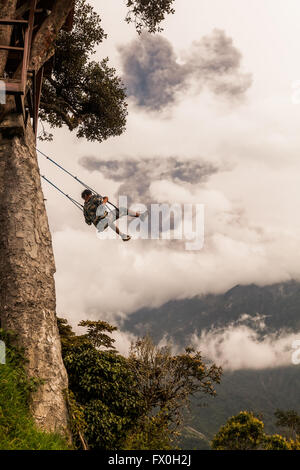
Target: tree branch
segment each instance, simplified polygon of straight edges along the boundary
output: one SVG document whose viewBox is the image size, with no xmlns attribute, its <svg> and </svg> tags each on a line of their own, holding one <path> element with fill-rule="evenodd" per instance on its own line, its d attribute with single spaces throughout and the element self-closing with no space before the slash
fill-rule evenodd
<svg viewBox="0 0 300 470">
<path fill-rule="evenodd" d="M 67 125 L 71 131 L 75 129 L 78 125 L 78 121 L 71 118 L 67 113 L 63 111 L 61 107 L 58 106 L 53 103 L 49 104 L 50 103 L 41 102 L 41 108 L 45 109 L 48 113 L 52 111 L 59 115 Z"/>
<path fill-rule="evenodd" d="M 51 78 L 52 77 L 47 77 L 47 79 L 45 80 L 49 81 L 49 82 L 56 91 L 57 95 L 57 98 L 59 101 L 60 99 L 63 104 L 67 104 L 67 105 L 74 115 L 79 119 L 79 117 L 82 112 L 81 108 L 80 110 L 76 109 L 75 105 L 70 101 L 68 97 L 66 97 L 62 89 L 59 93 L 58 93 L 56 81 Z"/>
</svg>

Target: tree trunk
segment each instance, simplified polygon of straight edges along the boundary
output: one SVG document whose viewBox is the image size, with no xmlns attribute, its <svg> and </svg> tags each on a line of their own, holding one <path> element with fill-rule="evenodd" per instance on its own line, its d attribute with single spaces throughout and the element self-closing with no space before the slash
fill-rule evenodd
<svg viewBox="0 0 300 470">
<path fill-rule="evenodd" d="M 28 371 L 30 376 L 44 380 L 32 397 L 31 408 L 35 419 L 40 428 L 50 431 L 66 432 L 69 436 L 68 415 L 63 391 L 68 387 L 67 375 L 63 363 L 55 310 L 56 306 L 54 278 L 55 268 L 51 239 L 41 186 L 33 133 L 30 123 L 24 131 L 23 117 L 17 114 L 11 114 L 0 126 L 0 311 L 1 327 L 17 332 L 19 344 L 25 349 L 25 355 L 28 360 Z"/>
</svg>

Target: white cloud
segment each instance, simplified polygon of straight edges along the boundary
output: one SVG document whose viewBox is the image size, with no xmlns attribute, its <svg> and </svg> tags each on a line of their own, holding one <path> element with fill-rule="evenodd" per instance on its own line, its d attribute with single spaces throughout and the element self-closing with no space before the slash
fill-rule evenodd
<svg viewBox="0 0 300 470">
<path fill-rule="evenodd" d="M 114 345 L 117 351 L 122 355 L 126 357 L 128 356 L 130 349 L 131 344 L 135 342 L 137 339 L 137 337 L 131 333 L 118 330 L 114 332 L 111 336 L 115 341 Z"/>
<path fill-rule="evenodd" d="M 292 359 L 293 349 L 292 345 L 294 341 L 300 338 L 300 332 L 297 334 L 290 334 L 283 331 L 260 338 L 259 331 L 244 325 L 232 325 L 225 329 L 218 329 L 207 331 L 203 331 L 199 337 L 195 333 L 192 338 L 192 345 L 198 349 L 217 364 L 229 370 L 248 369 L 260 369 L 292 365 Z"/>
<path fill-rule="evenodd" d="M 157 307 L 172 299 L 180 299 L 208 293 L 222 293 L 237 283 L 246 284 L 254 281 L 261 285 L 299 277 L 299 267 L 295 255 L 298 245 L 297 237 L 292 244 L 290 234 L 284 237 L 267 240 L 267 236 L 245 231 L 238 226 L 235 230 L 233 223 L 228 234 L 214 233 L 209 236 L 204 249 L 200 252 L 186 252 L 177 248 L 176 243 L 170 247 L 163 241 L 133 240 L 128 245 L 119 240 L 99 240 L 92 229 L 88 232 L 68 229 L 54 234 L 54 245 L 56 256 L 57 270 L 56 279 L 59 316 L 72 316 L 74 322 L 87 317 L 115 320 L 141 307 Z"/>
</svg>

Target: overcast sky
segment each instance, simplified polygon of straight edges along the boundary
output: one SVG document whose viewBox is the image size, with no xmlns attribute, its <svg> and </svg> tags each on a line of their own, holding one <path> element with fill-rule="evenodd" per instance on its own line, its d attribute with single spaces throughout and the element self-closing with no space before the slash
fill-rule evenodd
<svg viewBox="0 0 300 470">
<path fill-rule="evenodd" d="M 126 244 L 118 240 L 98 240 L 92 227 L 85 225 L 80 212 L 43 183 L 56 260 L 57 312 L 75 324 L 82 318 L 96 318 L 116 321 L 143 306 L 158 306 L 169 300 L 209 293 L 221 293 L 237 284 L 256 283 L 260 285 L 300 278 L 300 265 L 297 258 L 300 236 L 299 212 L 300 194 L 299 184 L 300 106 L 292 102 L 292 84 L 300 78 L 300 31 L 299 27 L 300 5 L 298 0 L 175 0 L 176 13 L 165 21 L 163 33 L 157 36 L 137 35 L 133 26 L 125 24 L 126 9 L 122 0 L 99 0 L 90 2 L 101 15 L 108 38 L 97 50 L 97 58 L 108 57 L 128 88 L 129 113 L 127 130 L 123 135 L 100 144 L 79 140 L 66 130 L 56 130 L 54 143 L 40 143 L 39 147 L 103 193 L 115 200 L 118 192 L 127 193 L 135 203 L 164 202 L 205 203 L 205 245 L 202 251 L 188 252 L 175 243 L 170 245 L 162 241 L 134 240 Z M 74 196 L 80 197 L 81 187 L 40 158 L 41 174 L 46 173 Z M 180 165 L 180 174 L 174 171 Z"/>
</svg>

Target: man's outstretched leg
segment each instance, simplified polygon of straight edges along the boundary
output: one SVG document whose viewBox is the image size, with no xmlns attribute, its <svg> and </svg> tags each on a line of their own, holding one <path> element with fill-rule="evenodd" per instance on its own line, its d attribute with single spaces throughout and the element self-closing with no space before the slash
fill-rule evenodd
<svg viewBox="0 0 300 470">
<path fill-rule="evenodd" d="M 120 219 L 122 217 L 127 216 L 131 217 L 136 218 L 140 217 L 143 222 L 148 215 L 148 211 L 147 210 L 143 213 L 130 211 L 126 208 L 122 207 L 118 209 L 116 209 L 109 214 L 107 218 L 111 222 L 108 222 L 109 227 L 114 231 L 121 237 L 123 241 L 128 241 L 131 239 L 130 235 L 125 234 L 121 232 L 117 226 L 113 224 L 113 221 Z"/>
<path fill-rule="evenodd" d="M 129 241 L 131 239 L 130 235 L 129 235 L 122 233 L 118 227 L 112 223 L 109 223 L 109 227 L 114 231 L 121 237 L 124 242 Z"/>
<path fill-rule="evenodd" d="M 122 217 L 127 216 L 131 217 L 136 218 L 140 217 L 142 221 L 144 221 L 148 215 L 148 212 L 147 209 L 144 213 L 136 212 L 131 211 L 126 208 L 121 207 L 120 209 L 117 209 L 113 212 L 115 212 L 115 220 L 116 220 Z"/>
</svg>

